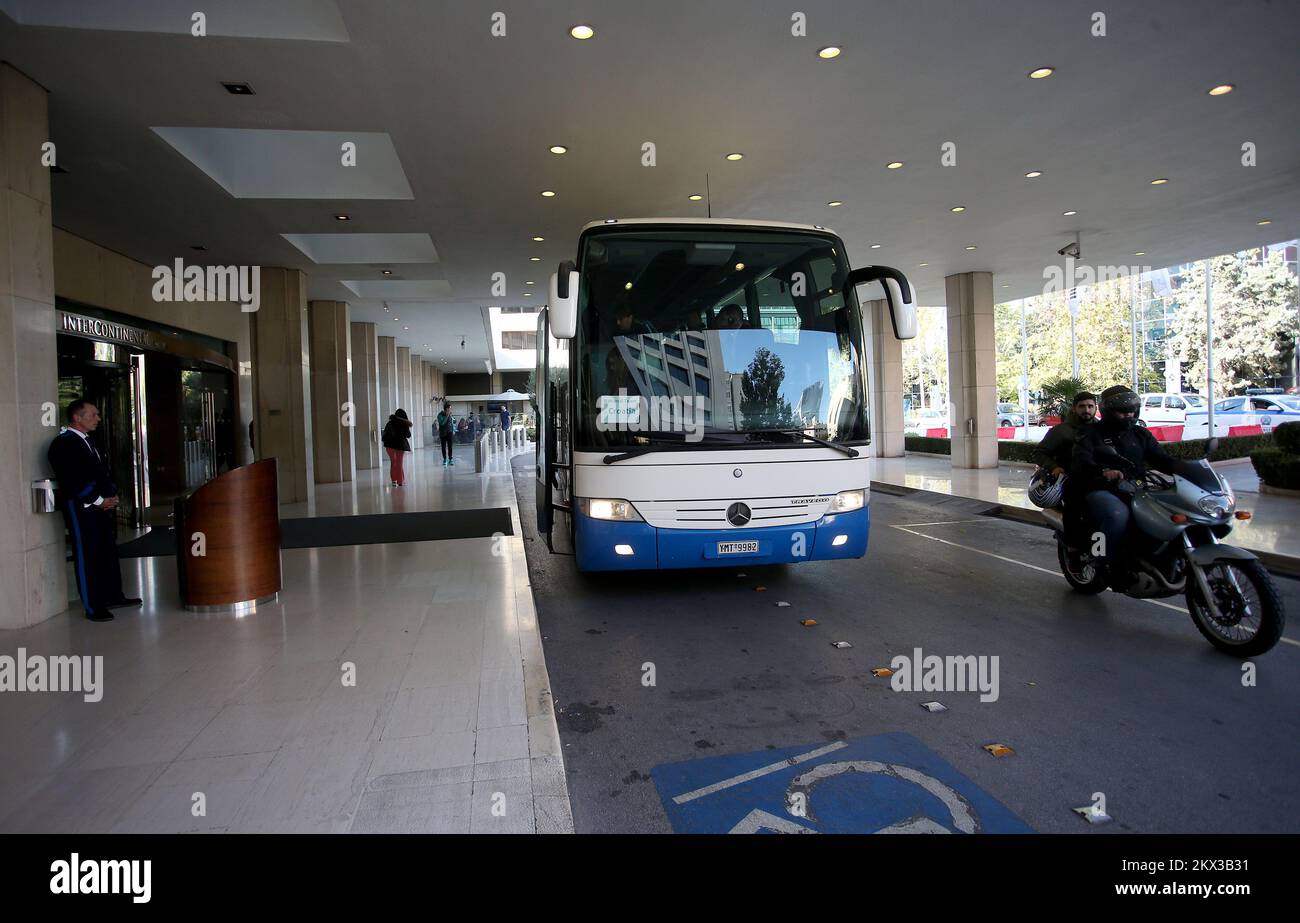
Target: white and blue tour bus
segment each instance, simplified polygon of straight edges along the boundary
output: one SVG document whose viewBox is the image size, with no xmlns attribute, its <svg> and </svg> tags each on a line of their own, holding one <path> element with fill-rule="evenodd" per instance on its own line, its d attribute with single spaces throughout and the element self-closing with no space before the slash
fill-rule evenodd
<svg viewBox="0 0 1300 923">
<path fill-rule="evenodd" d="M 538 528 L 552 551 L 567 544 L 582 571 L 709 567 L 862 558 L 868 547 L 870 485 L 868 363 L 858 285 L 877 283 L 883 290 L 898 339 L 916 336 L 916 310 L 911 286 L 901 272 L 881 265 L 850 269 L 841 238 L 821 226 L 730 219 L 608 219 L 582 228 L 576 264 L 566 261 L 551 278 L 549 304 L 538 316 L 536 383 Z"/>
</svg>

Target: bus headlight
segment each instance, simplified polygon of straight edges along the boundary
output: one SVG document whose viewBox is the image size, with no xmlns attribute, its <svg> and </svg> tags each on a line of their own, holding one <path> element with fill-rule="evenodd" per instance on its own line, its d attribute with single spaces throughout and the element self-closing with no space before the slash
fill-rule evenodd
<svg viewBox="0 0 1300 923">
<path fill-rule="evenodd" d="M 614 521 L 642 521 L 642 518 L 630 502 L 623 499 L 578 498 L 576 502 L 579 512 L 594 519 Z"/>
<path fill-rule="evenodd" d="M 842 491 L 835 495 L 830 508 L 830 512 L 835 513 L 851 511 L 861 509 L 866 505 L 866 489 L 861 489 Z"/>
</svg>

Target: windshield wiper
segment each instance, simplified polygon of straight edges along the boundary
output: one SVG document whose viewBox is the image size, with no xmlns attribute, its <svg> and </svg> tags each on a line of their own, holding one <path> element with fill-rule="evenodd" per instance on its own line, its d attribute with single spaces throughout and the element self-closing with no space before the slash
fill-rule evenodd
<svg viewBox="0 0 1300 923">
<path fill-rule="evenodd" d="M 608 454 L 601 459 L 604 464 L 610 464 L 651 453 L 676 451 L 694 449 L 703 444 L 718 444 L 716 442 L 710 443 L 707 435 L 699 441 L 693 442 L 686 442 L 683 434 L 681 442 L 674 442 L 640 445 L 621 452 Z M 644 433 L 645 436 L 653 437 L 656 433 Z"/>
<path fill-rule="evenodd" d="M 859 457 L 859 452 L 854 448 L 813 436 L 801 430 L 768 430 L 754 431 L 760 434 L 779 434 L 799 436 L 819 445 L 833 449 L 842 453 L 851 458 Z"/>
</svg>

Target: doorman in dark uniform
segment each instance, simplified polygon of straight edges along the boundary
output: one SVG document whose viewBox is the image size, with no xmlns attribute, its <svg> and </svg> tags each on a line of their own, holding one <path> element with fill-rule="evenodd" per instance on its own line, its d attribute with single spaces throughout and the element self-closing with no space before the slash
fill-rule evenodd
<svg viewBox="0 0 1300 923">
<path fill-rule="evenodd" d="M 68 427 L 53 440 L 47 456 L 58 483 L 60 503 L 72 543 L 77 586 L 90 621 L 108 621 L 114 618 L 109 608 L 140 605 L 141 599 L 124 597 L 116 541 L 116 509 L 119 503 L 118 490 L 105 459 L 88 435 L 98 427 L 100 416 L 97 408 L 87 400 L 75 400 L 68 408 Z"/>
</svg>

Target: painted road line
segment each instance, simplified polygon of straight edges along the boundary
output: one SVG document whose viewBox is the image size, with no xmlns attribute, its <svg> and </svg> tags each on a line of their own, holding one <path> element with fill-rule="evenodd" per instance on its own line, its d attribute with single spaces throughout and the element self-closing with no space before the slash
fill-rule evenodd
<svg viewBox="0 0 1300 923">
<path fill-rule="evenodd" d="M 826 746 L 732 777 L 699 789 L 676 796 L 671 800 L 678 804 L 683 804 L 714 793 L 790 767 L 807 761 L 812 760 L 848 746 L 842 741 L 838 741 Z"/>
<path fill-rule="evenodd" d="M 1031 569 L 1054 576 L 1059 576 L 1059 572 L 1040 567 L 1035 565 L 1009 558 L 980 549 L 975 548 L 915 531 L 898 525 L 894 525 L 890 527 L 925 539 L 985 555 L 1002 561 Z"/>
<path fill-rule="evenodd" d="M 1024 567 L 1055 576 L 1059 576 L 1059 571 L 1055 571 L 999 555 L 980 549 L 932 536 L 897 525 L 891 527 L 919 537 L 984 555 L 1009 563 Z M 1191 615 L 1186 608 L 1155 599 L 1145 599 L 1141 601 L 1176 611 L 1185 615 Z M 1286 637 L 1278 639 L 1283 643 L 1300 647 L 1300 642 Z"/>
<path fill-rule="evenodd" d="M 897 528 L 903 528 L 921 526 L 928 526 L 958 524 L 983 523 L 998 522 L 999 520 L 989 517 L 982 517 L 984 518 L 974 519 L 951 521 L 926 522 L 902 524 L 894 526 Z"/>
</svg>

